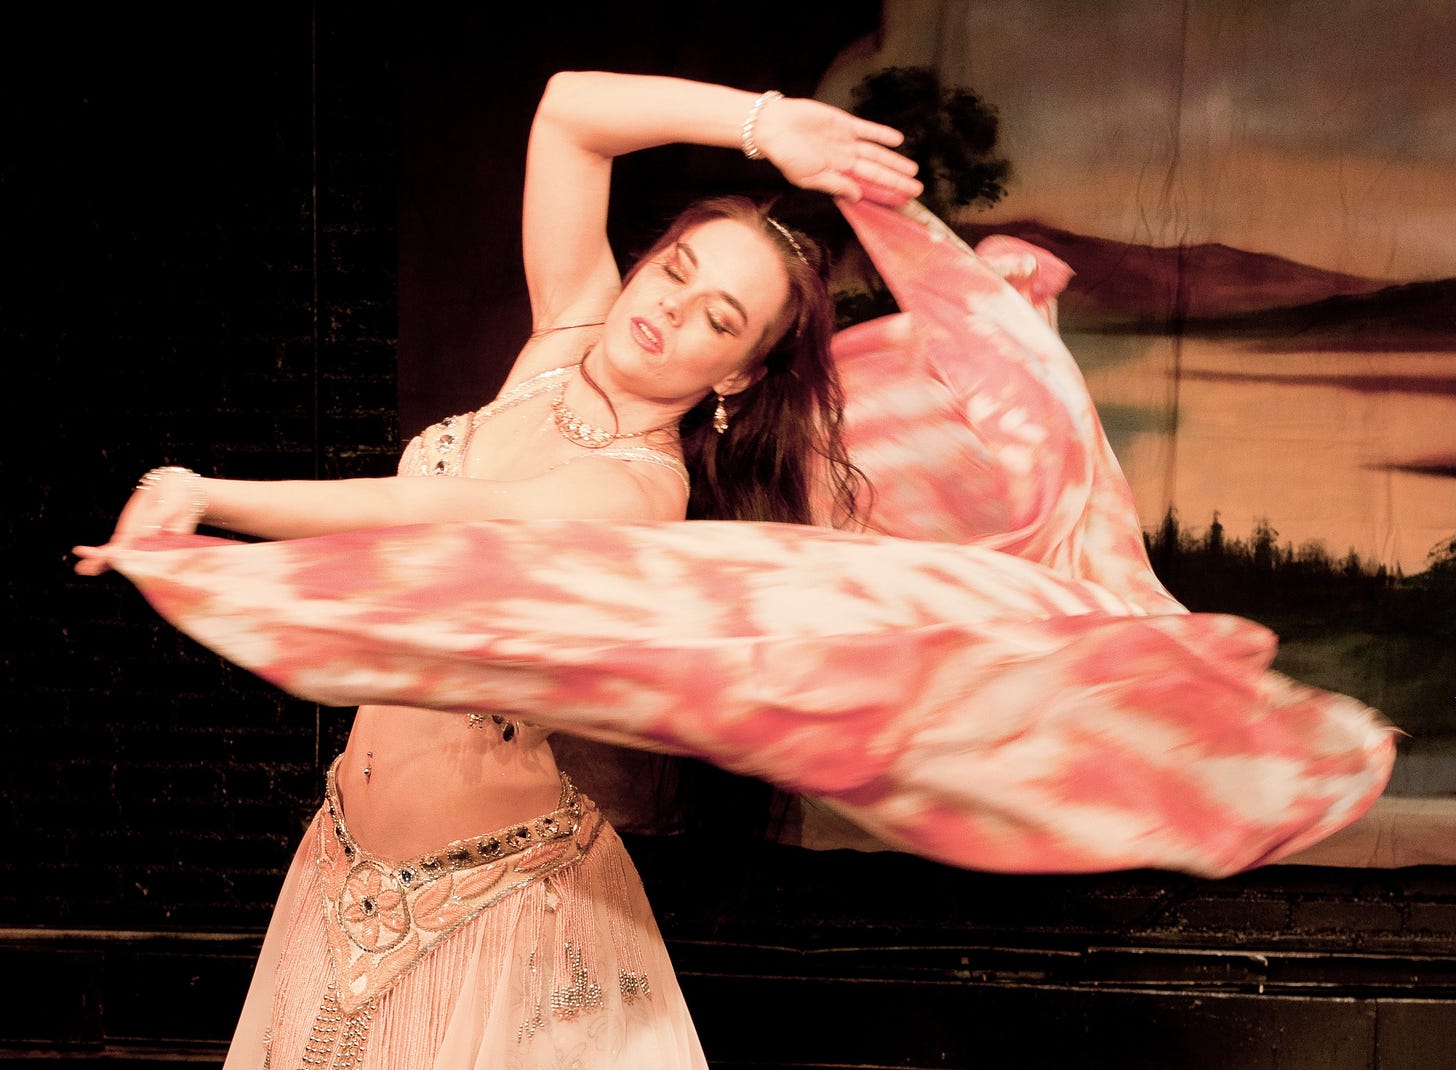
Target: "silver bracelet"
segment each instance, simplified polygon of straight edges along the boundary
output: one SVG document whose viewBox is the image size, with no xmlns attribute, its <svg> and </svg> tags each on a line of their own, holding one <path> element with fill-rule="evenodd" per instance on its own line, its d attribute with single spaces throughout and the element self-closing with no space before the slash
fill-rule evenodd
<svg viewBox="0 0 1456 1070">
<path fill-rule="evenodd" d="M 742 151 L 749 160 L 761 159 L 762 153 L 754 139 L 754 129 L 760 112 L 767 103 L 784 98 L 783 94 L 776 90 L 769 90 L 758 96 L 751 105 L 742 125 L 741 132 Z"/>
<path fill-rule="evenodd" d="M 208 497 L 201 487 L 201 477 L 191 469 L 179 466 L 162 466 L 150 470 L 143 475 L 137 485 L 138 489 L 158 487 L 166 475 L 175 475 L 185 479 L 188 496 L 189 519 L 192 524 L 198 524 L 206 514 L 209 504 Z M 165 504 L 165 498 L 159 498 L 160 503 Z"/>
</svg>

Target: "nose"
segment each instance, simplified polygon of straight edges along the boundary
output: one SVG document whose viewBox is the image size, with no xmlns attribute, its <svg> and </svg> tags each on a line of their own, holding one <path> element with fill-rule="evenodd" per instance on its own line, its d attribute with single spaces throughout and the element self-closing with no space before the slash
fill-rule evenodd
<svg viewBox="0 0 1456 1070">
<path fill-rule="evenodd" d="M 662 295 L 659 300 L 659 306 L 663 311 L 669 322 L 674 326 L 679 326 L 681 321 L 682 309 L 681 301 L 675 292 L 669 292 Z"/>
</svg>

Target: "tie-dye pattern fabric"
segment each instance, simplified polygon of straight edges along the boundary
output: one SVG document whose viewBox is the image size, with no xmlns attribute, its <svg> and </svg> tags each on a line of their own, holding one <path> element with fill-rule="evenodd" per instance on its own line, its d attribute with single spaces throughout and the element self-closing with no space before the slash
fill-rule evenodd
<svg viewBox="0 0 1456 1070">
<path fill-rule="evenodd" d="M 1187 613 L 1152 575 L 1129 493 L 1074 362 L 1055 332 L 1051 302 L 1067 277 L 1064 264 L 1008 238 L 970 250 L 915 204 L 898 211 L 867 204 L 843 206 L 903 312 L 842 333 L 835 347 L 846 381 L 851 453 L 878 489 L 855 529 L 727 522 L 621 523 L 569 520 L 417 525 L 263 544 L 176 537 L 113 553 L 112 561 L 167 619 L 213 649 L 295 694 L 332 705 L 375 703 L 500 713 L 605 741 L 696 756 L 824 800 L 890 845 L 964 867 L 1017 872 L 1079 872 L 1150 866 L 1216 876 L 1282 858 L 1352 822 L 1381 794 L 1394 759 L 1392 728 L 1360 701 L 1297 684 L 1270 669 L 1277 638 L 1259 624 L 1227 615 Z"/>
</svg>

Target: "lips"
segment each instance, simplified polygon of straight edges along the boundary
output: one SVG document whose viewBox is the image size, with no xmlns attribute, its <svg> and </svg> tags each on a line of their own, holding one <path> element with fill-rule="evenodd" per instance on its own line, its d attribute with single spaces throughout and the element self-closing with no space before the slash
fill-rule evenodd
<svg viewBox="0 0 1456 1070">
<path fill-rule="evenodd" d="M 634 317 L 631 321 L 631 334 L 636 343 L 644 349 L 654 354 L 661 354 L 663 350 L 663 339 L 659 330 L 649 321 L 640 317 Z"/>
</svg>

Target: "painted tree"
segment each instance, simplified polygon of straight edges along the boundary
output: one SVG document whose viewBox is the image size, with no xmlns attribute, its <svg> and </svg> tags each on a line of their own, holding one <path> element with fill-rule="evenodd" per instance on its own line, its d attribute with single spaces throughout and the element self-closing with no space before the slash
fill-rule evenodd
<svg viewBox="0 0 1456 1070">
<path fill-rule="evenodd" d="M 943 219 L 963 207 L 989 207 L 1004 197 L 1011 170 L 1009 161 L 995 153 L 1000 121 L 995 109 L 968 88 L 943 86 L 937 73 L 929 67 L 890 67 L 868 75 L 853 89 L 851 110 L 859 116 L 901 129 L 906 139 L 901 151 L 920 165 L 919 177 L 926 187 L 921 202 Z"/>
<path fill-rule="evenodd" d="M 929 67 L 888 67 L 867 75 L 852 91 L 850 109 L 857 115 L 901 129 L 906 139 L 901 151 L 919 164 L 919 177 L 926 187 L 920 201 L 938 216 L 952 222 L 959 209 L 991 206 L 1005 196 L 1011 163 L 995 153 L 999 122 L 995 109 L 968 88 L 943 86 L 937 72 Z M 801 220 L 806 229 L 825 240 L 836 263 L 836 298 L 840 327 L 895 310 L 895 304 L 876 271 L 858 247 L 850 229 L 830 206 L 819 205 Z"/>
</svg>

